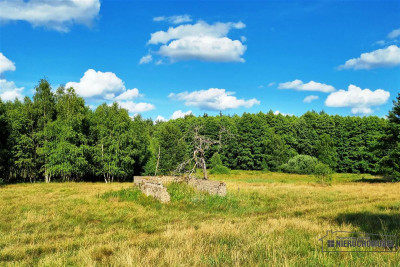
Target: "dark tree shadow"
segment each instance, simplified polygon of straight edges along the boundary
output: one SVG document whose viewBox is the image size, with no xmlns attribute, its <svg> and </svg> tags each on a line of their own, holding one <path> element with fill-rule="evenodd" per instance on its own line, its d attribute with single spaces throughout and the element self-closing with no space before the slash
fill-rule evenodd
<svg viewBox="0 0 400 267">
<path fill-rule="evenodd" d="M 363 177 L 363 178 L 355 180 L 353 181 L 356 182 L 373 183 L 391 183 L 393 182 L 392 179 L 384 178 L 372 178 L 368 179 Z"/>
<path fill-rule="evenodd" d="M 347 223 L 360 228 L 364 232 L 374 234 L 384 233 L 387 234 L 396 234 L 400 233 L 400 213 L 394 214 L 373 213 L 369 212 L 360 212 L 358 213 L 345 213 L 337 215 L 336 221 L 340 224 Z"/>
</svg>

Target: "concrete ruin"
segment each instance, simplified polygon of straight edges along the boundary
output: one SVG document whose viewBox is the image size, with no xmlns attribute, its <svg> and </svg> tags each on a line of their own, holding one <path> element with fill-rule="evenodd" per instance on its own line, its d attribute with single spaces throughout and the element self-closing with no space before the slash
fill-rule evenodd
<svg viewBox="0 0 400 267">
<path fill-rule="evenodd" d="M 225 196 L 227 192 L 226 185 L 225 183 L 218 181 L 205 180 L 201 179 L 185 177 L 181 176 L 134 176 L 134 184 L 138 186 L 142 192 L 148 196 L 152 196 L 164 203 L 169 202 L 170 200 L 170 196 L 166 189 L 165 185 L 172 182 L 176 182 L 180 183 L 184 182 L 198 190 L 209 193 L 211 195 Z"/>
<path fill-rule="evenodd" d="M 173 182 L 182 182 L 186 179 L 184 177 L 180 176 L 134 176 L 134 184 L 137 185 L 138 185 L 144 181 L 148 181 L 157 182 L 164 184 L 167 184 Z"/>
<path fill-rule="evenodd" d="M 211 195 L 225 196 L 227 192 L 226 185 L 225 183 L 218 181 L 205 180 L 201 179 L 192 178 L 186 180 L 187 184 L 197 189 L 197 190 L 207 192 Z"/>
<path fill-rule="evenodd" d="M 167 193 L 167 188 L 163 185 L 164 184 L 156 179 L 142 179 L 140 181 L 134 183 L 139 186 L 140 190 L 147 196 L 151 196 L 159 200 L 160 202 L 165 203 L 170 202 L 170 196 L 168 192 Z"/>
</svg>

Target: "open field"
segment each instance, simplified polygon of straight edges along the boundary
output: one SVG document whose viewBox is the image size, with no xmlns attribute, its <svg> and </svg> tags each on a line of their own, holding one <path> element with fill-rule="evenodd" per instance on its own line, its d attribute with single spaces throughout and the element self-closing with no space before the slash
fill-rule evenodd
<svg viewBox="0 0 400 267">
<path fill-rule="evenodd" d="M 215 175 L 210 178 L 227 182 L 228 194 L 226 198 L 214 197 L 196 192 L 189 188 L 173 184 L 168 187 L 173 202 L 164 205 L 134 190 L 132 183 L 85 183 L 17 184 L 0 187 L 0 266 L 225 266 L 400 266 L 400 253 L 322 253 L 318 239 L 329 230 L 338 230 L 400 235 L 400 183 L 385 183 L 371 176 L 361 175 L 336 174 L 331 187 L 318 184 L 313 176 L 255 172 L 234 172 L 230 175 Z"/>
</svg>

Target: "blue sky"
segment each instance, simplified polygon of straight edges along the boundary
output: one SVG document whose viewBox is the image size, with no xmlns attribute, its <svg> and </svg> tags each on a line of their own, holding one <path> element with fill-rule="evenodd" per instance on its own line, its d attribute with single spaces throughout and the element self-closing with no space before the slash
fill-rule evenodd
<svg viewBox="0 0 400 267">
<path fill-rule="evenodd" d="M 224 113 L 237 114 L 272 110 L 286 114 L 300 115 L 309 110 L 325 110 L 328 114 L 386 116 L 400 89 L 400 1 L 121 1 L 75 0 L 48 1 L 42 0 L 20 1 L 0 0 L 0 96 L 5 100 L 26 95 L 32 96 L 34 87 L 40 78 L 47 77 L 55 90 L 61 84 L 73 86 L 92 108 L 100 103 L 117 101 L 133 115 L 139 113 L 146 118 L 165 118 L 178 117 L 190 111 L 195 115 Z"/>
</svg>

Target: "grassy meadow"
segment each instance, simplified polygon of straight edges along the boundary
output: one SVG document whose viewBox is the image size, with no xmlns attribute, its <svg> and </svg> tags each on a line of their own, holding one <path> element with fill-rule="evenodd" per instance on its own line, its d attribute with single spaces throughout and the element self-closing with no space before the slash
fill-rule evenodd
<svg viewBox="0 0 400 267">
<path fill-rule="evenodd" d="M 167 188 L 171 195 L 171 204 L 162 204 L 134 188 L 132 183 L 55 183 L 17 184 L 0 187 L 0 266 L 400 266 L 400 252 L 390 253 L 321 253 L 319 238 L 326 234 L 327 230 L 338 230 L 397 235 L 400 239 L 400 183 L 387 183 L 379 178 L 366 175 L 344 174 L 335 174 L 331 186 L 319 184 L 313 176 L 243 171 L 234 171 L 229 175 L 211 175 L 210 179 L 226 181 L 229 194 L 224 198 L 197 192 L 185 185 L 171 184 Z"/>
</svg>

